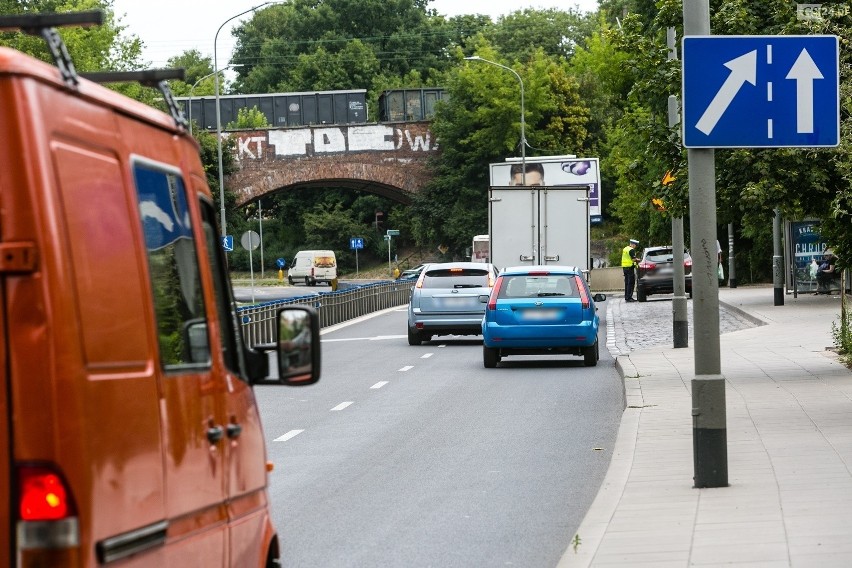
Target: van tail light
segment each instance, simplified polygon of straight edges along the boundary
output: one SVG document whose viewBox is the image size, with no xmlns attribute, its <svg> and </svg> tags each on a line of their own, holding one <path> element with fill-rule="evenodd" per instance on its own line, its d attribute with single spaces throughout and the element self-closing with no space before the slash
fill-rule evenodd
<svg viewBox="0 0 852 568">
<path fill-rule="evenodd" d="M 69 488 L 61 473 L 53 466 L 42 464 L 23 464 L 16 467 L 17 487 L 17 527 L 16 542 L 20 568 L 30 568 L 38 566 L 67 566 L 71 567 L 80 565 L 80 550 L 79 524 L 76 506 Z"/>
<path fill-rule="evenodd" d="M 641 261 L 638 266 L 640 269 L 647 270 L 652 270 L 656 268 L 656 264 L 652 262 L 648 261 Z"/>
<path fill-rule="evenodd" d="M 684 262 L 684 267 L 686 268 L 690 268 L 692 267 L 692 263 L 691 259 L 685 259 Z"/>
<path fill-rule="evenodd" d="M 499 275 L 492 289 L 487 306 L 487 310 L 496 310 L 496 303 L 504 278 Z"/>
<path fill-rule="evenodd" d="M 582 277 L 576 274 L 574 277 L 579 293 L 583 309 L 590 308 L 590 300 L 589 295 Z"/>
</svg>

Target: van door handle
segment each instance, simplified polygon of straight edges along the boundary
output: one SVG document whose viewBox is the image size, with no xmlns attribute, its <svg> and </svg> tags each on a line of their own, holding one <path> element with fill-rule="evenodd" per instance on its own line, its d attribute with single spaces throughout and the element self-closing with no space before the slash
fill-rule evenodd
<svg viewBox="0 0 852 568">
<path fill-rule="evenodd" d="M 231 439 L 239 437 L 242 431 L 242 425 L 234 423 L 229 423 L 226 428 L 228 438 L 232 438 Z"/>
<path fill-rule="evenodd" d="M 220 426 L 213 426 L 208 428 L 206 433 L 208 441 L 212 444 L 214 444 L 220 441 L 223 437 L 224 433 L 224 429 Z"/>
</svg>

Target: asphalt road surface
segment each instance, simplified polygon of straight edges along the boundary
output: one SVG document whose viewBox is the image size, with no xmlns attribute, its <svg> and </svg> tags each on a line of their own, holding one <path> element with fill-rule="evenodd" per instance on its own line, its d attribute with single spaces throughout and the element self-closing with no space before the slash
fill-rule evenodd
<svg viewBox="0 0 852 568">
<path fill-rule="evenodd" d="M 483 368 L 481 337 L 440 338 L 416 347 L 407 345 L 405 306 L 323 332 L 322 379 L 315 385 L 302 388 L 266 387 L 256 388 L 274 471 L 270 474 L 270 493 L 282 550 L 283 567 L 468 567 L 484 566 L 553 567 L 559 561 L 595 495 L 607 469 L 623 408 L 623 389 L 610 354 L 602 347 L 600 365 L 589 369 L 578 356 L 509 358 L 496 369 Z M 601 307 L 601 346 L 605 345 L 605 302 Z"/>
</svg>

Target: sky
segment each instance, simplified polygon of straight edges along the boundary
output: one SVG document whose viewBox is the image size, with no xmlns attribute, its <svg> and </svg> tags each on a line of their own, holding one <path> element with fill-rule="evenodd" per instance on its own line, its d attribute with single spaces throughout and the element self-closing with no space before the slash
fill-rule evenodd
<svg viewBox="0 0 852 568">
<path fill-rule="evenodd" d="M 153 68 L 165 67 L 169 58 L 191 49 L 196 49 L 204 56 L 213 56 L 214 37 L 218 55 L 218 67 L 226 66 L 235 42 L 229 30 L 241 21 L 251 17 L 251 12 L 227 21 L 234 16 L 262 4 L 262 0 L 114 0 L 113 5 L 120 24 L 127 27 L 126 32 L 138 36 L 144 43 L 143 59 Z M 525 8 L 560 8 L 575 7 L 583 12 L 597 9 L 597 0 L 434 0 L 429 6 L 448 17 L 474 13 L 490 15 L 492 19 Z"/>
</svg>

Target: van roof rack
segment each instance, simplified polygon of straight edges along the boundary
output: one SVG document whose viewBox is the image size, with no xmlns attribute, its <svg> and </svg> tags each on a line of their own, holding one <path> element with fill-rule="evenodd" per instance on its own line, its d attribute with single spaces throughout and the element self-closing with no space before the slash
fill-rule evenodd
<svg viewBox="0 0 852 568">
<path fill-rule="evenodd" d="M 170 79 L 184 79 L 185 75 L 184 69 L 159 69 L 123 72 L 98 72 L 78 74 L 66 46 L 55 27 L 64 26 L 90 27 L 103 24 L 103 13 L 99 10 L 74 12 L 6 15 L 0 15 L 0 31 L 20 31 L 29 35 L 40 36 L 44 39 L 66 85 L 71 88 L 77 88 L 80 76 L 99 83 L 135 81 L 146 86 L 157 88 L 161 91 L 170 113 L 176 124 L 185 127 L 189 126 L 166 81 Z"/>
<path fill-rule="evenodd" d="M 145 86 L 156 88 L 160 90 L 171 115 L 177 125 L 187 128 L 188 122 L 166 81 L 174 79 L 185 80 L 185 71 L 182 67 L 173 69 L 154 69 L 134 71 L 101 72 L 81 73 L 82 77 L 98 83 L 121 82 L 137 82 Z"/>
<path fill-rule="evenodd" d="M 103 24 L 103 12 L 93 11 L 58 13 L 8 15 L 0 16 L 0 31 L 21 31 L 29 35 L 40 36 L 44 39 L 65 83 L 73 89 L 79 82 L 75 67 L 64 43 L 56 30 L 57 26 L 69 26 L 88 27 Z"/>
</svg>

